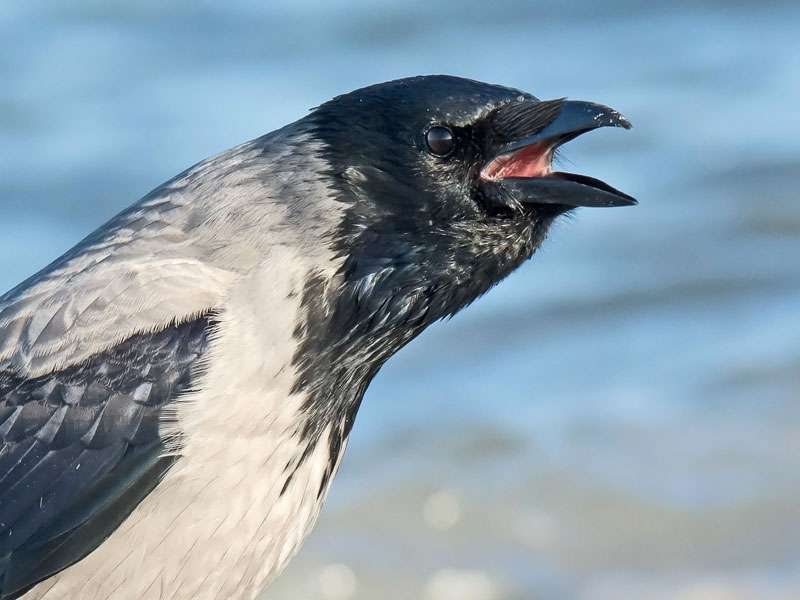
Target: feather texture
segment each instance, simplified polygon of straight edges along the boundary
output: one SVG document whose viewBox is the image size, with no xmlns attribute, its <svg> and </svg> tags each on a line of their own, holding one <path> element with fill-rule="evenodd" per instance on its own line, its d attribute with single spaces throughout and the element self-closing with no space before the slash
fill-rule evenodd
<svg viewBox="0 0 800 600">
<path fill-rule="evenodd" d="M 86 362 L 36 378 L 24 378 L 11 371 L 0 371 L 0 555 L 0 598 L 12 598 L 20 591 L 88 554 L 108 533 L 107 514 L 113 513 L 113 521 L 120 523 L 133 507 L 125 492 L 137 487 L 149 491 L 161 477 L 171 461 L 162 459 L 163 446 L 159 432 L 163 409 L 190 386 L 208 342 L 209 320 L 204 317 L 156 332 L 137 335 Z M 120 511 L 120 499 L 126 507 Z M 70 542 L 68 553 L 63 549 Z"/>
</svg>

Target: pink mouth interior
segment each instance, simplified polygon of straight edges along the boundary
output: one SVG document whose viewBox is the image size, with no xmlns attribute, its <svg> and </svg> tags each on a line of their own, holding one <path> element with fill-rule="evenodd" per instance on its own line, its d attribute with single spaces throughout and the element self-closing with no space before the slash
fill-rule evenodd
<svg viewBox="0 0 800 600">
<path fill-rule="evenodd" d="M 543 177 L 551 173 L 551 161 L 552 157 L 551 146 L 540 142 L 520 149 L 512 153 L 501 155 L 495 158 L 481 170 L 481 177 L 485 180 L 496 180 L 511 177 Z"/>
</svg>

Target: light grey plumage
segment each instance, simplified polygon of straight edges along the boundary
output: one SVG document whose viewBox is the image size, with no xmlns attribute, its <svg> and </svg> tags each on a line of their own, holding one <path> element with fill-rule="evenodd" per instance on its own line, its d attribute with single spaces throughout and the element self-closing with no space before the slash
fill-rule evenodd
<svg viewBox="0 0 800 600">
<path fill-rule="evenodd" d="M 329 198 L 322 182 L 313 176 L 322 167 L 313 152 L 317 143 L 303 135 L 301 126 L 288 130 L 281 130 L 196 165 L 159 188 L 93 234 L 46 269 L 3 296 L 0 306 L 0 366 L 17 368 L 34 376 L 77 362 L 128 337 L 132 332 L 154 329 L 218 306 L 233 280 L 264 260 L 264 255 L 272 246 L 289 245 L 314 254 L 321 251 L 320 236 L 337 221 L 341 207 Z M 275 175 L 265 179 L 265 167 Z"/>
<path fill-rule="evenodd" d="M 180 422 L 181 460 L 98 552 L 41 584 L 25 598 L 113 598 L 251 598 L 263 583 L 288 560 L 319 511 L 318 486 L 329 456 L 307 462 L 308 472 L 294 477 L 293 487 L 278 500 L 284 467 L 304 451 L 292 434 L 298 426 L 302 395 L 293 398 L 292 358 L 296 347 L 292 336 L 305 276 L 312 270 L 335 271 L 336 262 L 319 238 L 337 219 L 341 208 L 313 176 L 300 188 L 297 177 L 320 172 L 314 144 L 295 127 L 234 149 L 191 168 L 106 225 L 49 268 L 2 297 L 0 304 L 0 367 L 31 378 L 64 369 L 111 348 L 137 332 L 161 330 L 172 322 L 183 322 L 213 310 L 219 319 L 198 392 L 184 392 L 174 418 L 164 422 L 163 438 L 170 439 L 172 422 Z M 297 196 L 295 189 L 310 190 L 314 195 Z M 276 177 L 262 177 L 267 164 Z"/>
<path fill-rule="evenodd" d="M 0 598 L 251 599 L 284 567 L 314 523 L 340 461 L 364 390 L 386 360 L 432 322 L 461 310 L 533 254 L 554 218 L 576 205 L 623 205 L 635 201 L 598 180 L 550 172 L 551 149 L 581 132 L 605 125 L 630 126 L 616 111 L 591 103 L 544 102 L 515 90 L 449 77 L 426 77 L 389 82 L 334 99 L 300 121 L 196 165 L 142 199 L 41 272 L 0 298 Z M 437 145 L 430 145 L 430 129 L 436 129 Z"/>
</svg>

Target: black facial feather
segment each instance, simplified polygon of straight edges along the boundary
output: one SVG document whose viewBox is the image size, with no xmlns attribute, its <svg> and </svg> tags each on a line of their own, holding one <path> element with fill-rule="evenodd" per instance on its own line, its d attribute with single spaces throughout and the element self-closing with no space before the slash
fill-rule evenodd
<svg viewBox="0 0 800 600">
<path fill-rule="evenodd" d="M 294 390 L 311 394 L 304 410 L 310 415 L 301 435 L 313 440 L 332 423 L 336 427 L 330 441 L 332 463 L 349 433 L 366 387 L 386 360 L 434 321 L 454 314 L 488 290 L 533 254 L 544 238 L 550 222 L 561 210 L 513 214 L 496 212 L 483 202 L 475 179 L 487 157 L 487 147 L 515 129 L 537 122 L 544 128 L 557 112 L 558 101 L 513 117 L 502 106 L 534 98 L 516 90 L 448 77 L 404 80 L 362 90 L 326 103 L 308 117 L 313 132 L 323 144 L 328 177 L 338 200 L 346 206 L 344 219 L 329 241 L 331 249 L 345 261 L 332 286 L 322 277 L 309 274 L 302 301 L 304 316 L 295 333 L 300 343 L 295 358 L 298 380 Z M 444 159 L 428 152 L 424 134 L 433 125 L 449 127 L 458 147 Z"/>
</svg>

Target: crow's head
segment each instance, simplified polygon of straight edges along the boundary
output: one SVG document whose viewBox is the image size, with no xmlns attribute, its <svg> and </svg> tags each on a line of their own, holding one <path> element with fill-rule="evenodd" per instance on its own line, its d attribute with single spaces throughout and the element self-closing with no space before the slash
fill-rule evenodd
<svg viewBox="0 0 800 600">
<path fill-rule="evenodd" d="M 323 142 L 330 176 L 339 198 L 349 207 L 338 235 L 339 250 L 350 257 L 351 277 L 368 275 L 383 265 L 395 271 L 410 268 L 420 277 L 409 285 L 450 289 L 449 304 L 436 313 L 453 313 L 505 275 L 536 250 L 554 218 L 578 206 L 623 206 L 637 203 L 633 198 L 591 177 L 552 171 L 551 162 L 555 148 L 583 133 L 604 126 L 631 127 L 627 120 L 614 110 L 598 104 L 563 100 L 541 101 L 519 90 L 448 76 L 429 76 L 404 79 L 368 87 L 336 98 L 321 106 L 310 117 L 317 135 Z"/>
<path fill-rule="evenodd" d="M 338 97 L 318 108 L 312 118 L 322 139 L 328 144 L 333 173 L 340 181 L 342 191 L 360 202 L 359 209 L 376 217 L 392 216 L 392 228 L 409 227 L 409 232 L 422 232 L 430 221 L 434 228 L 460 223 L 483 224 L 511 219 L 544 222 L 577 206 L 619 206 L 635 204 L 635 200 L 600 181 L 583 176 L 551 171 L 552 152 L 560 145 L 588 131 L 605 126 L 631 128 L 627 120 L 615 110 L 598 104 L 563 100 L 541 101 L 531 95 L 514 89 L 448 76 L 430 76 L 405 79 L 372 86 Z"/>
<path fill-rule="evenodd" d="M 451 315 L 486 291 L 534 253 L 555 218 L 577 206 L 621 206 L 635 204 L 634 199 L 593 178 L 551 171 L 553 150 L 582 133 L 604 126 L 631 127 L 624 117 L 610 108 L 596 104 L 563 100 L 543 101 L 519 90 L 448 76 L 426 76 L 383 83 L 342 95 L 320 106 L 302 121 L 318 142 L 326 170 L 327 185 L 344 208 L 340 224 L 327 236 L 331 247 L 344 261 L 335 295 L 326 301 L 321 282 L 309 288 L 309 303 L 316 306 L 317 316 L 309 321 L 326 323 L 315 335 L 309 335 L 317 354 L 331 347 L 340 363 L 352 352 L 358 354 L 357 364 L 377 365 L 434 320 Z"/>
</svg>

